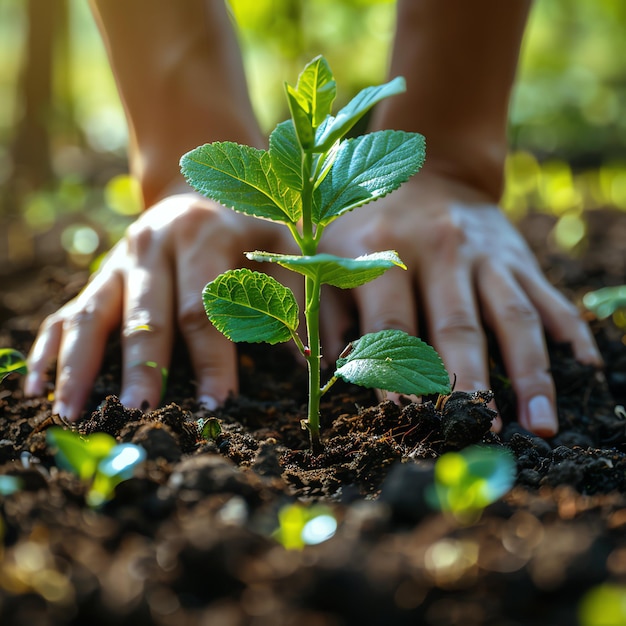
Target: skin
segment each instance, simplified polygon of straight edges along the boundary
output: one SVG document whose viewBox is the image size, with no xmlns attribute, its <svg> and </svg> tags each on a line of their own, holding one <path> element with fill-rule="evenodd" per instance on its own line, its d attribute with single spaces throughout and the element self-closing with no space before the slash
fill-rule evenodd
<svg viewBox="0 0 626 626">
<path fill-rule="evenodd" d="M 508 102 L 528 8 L 526 0 L 447 0 L 399 0 L 397 30 L 389 75 L 407 77 L 408 93 L 381 103 L 372 119 L 372 129 L 393 128 L 422 132 L 427 138 L 427 162 L 421 173 L 390 196 L 338 220 L 326 230 L 323 251 L 348 257 L 384 249 L 396 249 L 409 271 L 391 270 L 381 279 L 348 293 L 328 290 L 322 312 L 324 353 L 336 356 L 345 345 L 343 334 L 356 314 L 363 333 L 392 327 L 416 333 L 418 313 L 426 320 L 429 339 L 457 379 L 456 388 L 469 391 L 489 388 L 485 326 L 495 333 L 519 402 L 519 422 L 544 437 L 558 431 L 544 330 L 560 341 L 570 341 L 579 360 L 599 364 L 601 359 L 590 332 L 574 307 L 546 281 L 527 245 L 497 207 L 502 188 Z M 178 172 L 179 156 L 200 143 L 225 139 L 265 147 L 249 101 L 240 55 L 221 0 L 135 0 L 131 3 L 91 0 L 108 49 L 129 123 L 131 172 L 140 180 L 147 209 L 131 227 L 78 297 L 44 321 L 30 355 L 25 392 L 34 396 L 44 391 L 46 370 L 56 358 L 58 365 L 54 411 L 77 420 L 100 365 L 108 335 L 119 327 L 124 341 L 122 402 L 133 407 L 158 405 L 161 381 L 159 370 L 141 365 L 145 360 L 168 366 L 175 326 L 179 327 L 189 348 L 196 375 L 199 400 L 212 409 L 237 388 L 235 347 L 211 326 L 202 309 L 200 293 L 205 283 L 226 269 L 245 265 L 241 251 L 255 249 L 293 251 L 285 228 L 234 213 L 187 191 Z M 297 291 L 290 272 L 276 277 Z"/>
</svg>

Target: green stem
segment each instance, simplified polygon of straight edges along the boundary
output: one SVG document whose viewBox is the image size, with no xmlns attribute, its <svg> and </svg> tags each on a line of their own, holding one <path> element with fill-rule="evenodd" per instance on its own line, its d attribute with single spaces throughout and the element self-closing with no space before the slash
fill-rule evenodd
<svg viewBox="0 0 626 626">
<path fill-rule="evenodd" d="M 319 331 L 320 281 L 306 276 L 305 283 L 305 317 L 307 329 L 309 352 L 306 358 L 308 367 L 309 387 L 309 397 L 307 421 L 312 452 L 317 455 L 321 450 L 319 412 L 321 394 L 320 389 L 320 367 L 321 353 Z M 301 250 L 304 255 L 315 255 L 318 243 L 314 233 L 312 217 L 312 204 L 314 184 L 314 179 L 312 175 L 313 159 L 311 154 L 304 153 L 302 163 L 302 176 L 303 180 L 302 199 L 302 239 Z"/>
<path fill-rule="evenodd" d="M 320 397 L 324 395 L 337 381 L 339 379 L 335 376 L 332 376 L 326 384 L 320 390 Z"/>
<path fill-rule="evenodd" d="M 321 354 L 319 334 L 319 312 L 320 286 L 319 282 L 307 277 L 306 282 L 306 292 L 305 296 L 307 304 L 305 312 L 305 316 L 308 334 L 309 352 L 307 358 L 309 381 L 309 397 L 307 421 L 312 452 L 317 453 L 321 451 L 320 432 L 320 422 L 319 418 L 321 393 L 320 386 L 320 367 Z"/>
<path fill-rule="evenodd" d="M 305 347 L 297 333 L 293 330 L 291 334 L 293 340 L 301 354 L 306 355 L 305 348 Z"/>
</svg>

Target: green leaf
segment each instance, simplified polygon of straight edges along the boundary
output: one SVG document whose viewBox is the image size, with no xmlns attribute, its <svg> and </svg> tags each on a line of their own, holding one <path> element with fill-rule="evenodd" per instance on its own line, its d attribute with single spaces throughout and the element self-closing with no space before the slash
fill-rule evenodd
<svg viewBox="0 0 626 626">
<path fill-rule="evenodd" d="M 216 440 L 222 431 L 221 425 L 219 421 L 216 417 L 208 417 L 210 418 L 198 420 L 198 424 L 200 428 L 201 436 L 206 440 Z"/>
<path fill-rule="evenodd" d="M 278 512 L 278 528 L 273 532 L 273 537 L 289 550 L 301 550 L 306 545 L 314 545 L 330 539 L 335 533 L 338 525 L 336 517 L 332 509 L 324 504 L 305 505 L 299 502 L 283 506 Z"/>
<path fill-rule="evenodd" d="M 304 150 L 312 149 L 315 139 L 315 130 L 326 118 L 330 113 L 336 94 L 336 84 L 329 66 L 327 62 L 322 56 L 318 56 L 308 63 L 300 74 L 295 88 L 286 83 L 285 88 L 288 104 L 298 140 Z"/>
<path fill-rule="evenodd" d="M 8 348 L 2 348 L 0 351 L 0 383 L 9 375 L 13 373 L 18 373 L 22 375 L 27 375 L 27 368 L 26 359 L 23 354 L 16 350 Z"/>
<path fill-rule="evenodd" d="M 207 315 L 216 328 L 234 342 L 264 342 L 272 344 L 288 341 L 298 327 L 298 305 L 292 292 L 273 278 L 264 274 L 246 269 L 239 269 L 225 272 L 206 285 L 203 294 L 204 307 Z"/>
<path fill-rule="evenodd" d="M 626 308 L 626 285 L 621 285 L 602 288 L 594 291 L 588 292 L 583 298 L 583 302 L 584 306 L 595 314 L 600 320 L 610 316 L 619 309 Z"/>
<path fill-rule="evenodd" d="M 425 138 L 420 134 L 401 131 L 386 130 L 368 134 L 342 143 L 331 169 L 316 191 L 314 197 L 314 222 L 325 226 L 340 215 L 357 207 L 382 197 L 393 191 L 405 182 L 421 168 L 425 157 Z"/>
<path fill-rule="evenodd" d="M 346 381 L 368 388 L 377 388 L 408 395 L 449 394 L 450 390 L 449 376 L 440 357 L 434 349 L 418 338 L 398 330 L 384 330 L 374 333 L 367 334 L 351 343 L 351 348 L 346 356 L 337 360 L 337 368 L 334 375 Z"/>
<path fill-rule="evenodd" d="M 120 482 L 131 477 L 135 468 L 146 459 L 146 452 L 143 447 L 130 443 L 123 443 L 115 445 L 98 465 L 98 472 L 111 478 L 116 478 Z"/>
<path fill-rule="evenodd" d="M 303 96 L 296 91 L 292 86 L 286 83 L 285 88 L 289 109 L 298 140 L 304 150 L 310 149 L 314 142 L 314 138 L 315 134 L 313 129 L 311 116 L 308 110 L 307 104 Z"/>
<path fill-rule="evenodd" d="M 350 289 L 366 283 L 376 278 L 392 267 L 396 266 L 407 269 L 395 251 L 384 251 L 358 257 L 353 259 L 339 257 L 328 254 L 319 254 L 312 256 L 285 255 L 257 251 L 245 253 L 250 260 L 275 262 L 291 270 L 317 280 L 322 284 L 327 284 L 344 289 Z"/>
<path fill-rule="evenodd" d="M 61 466 L 74 472 L 83 480 L 88 480 L 93 477 L 101 460 L 107 457 L 116 444 L 116 440 L 111 436 L 105 433 L 95 433 L 87 437 L 82 437 L 76 432 L 58 427 L 51 427 L 46 433 L 47 443 L 58 450 L 55 455 L 57 461 Z"/>
<path fill-rule="evenodd" d="M 270 142 L 269 152 L 272 167 L 280 181 L 295 191 L 299 192 L 303 189 L 302 169 L 301 165 L 302 157 L 301 149 L 297 139 L 292 119 L 278 124 L 270 136 L 269 144 Z"/>
<path fill-rule="evenodd" d="M 114 446 L 106 457 L 99 462 L 94 479 L 87 497 L 88 502 L 90 506 L 99 506 L 112 498 L 116 486 L 120 483 L 131 478 L 136 467 L 144 461 L 147 455 L 145 449 L 132 443 L 122 443 Z"/>
<path fill-rule="evenodd" d="M 301 217 L 301 200 L 298 194 L 280 181 L 273 170 L 270 155 L 265 151 L 231 142 L 216 142 L 201 146 L 185 154 L 181 159 L 181 171 L 191 186 L 205 196 L 239 212 L 284 223 L 296 223 Z"/>
<path fill-rule="evenodd" d="M 321 56 L 317 56 L 305 66 L 298 79 L 296 90 L 304 99 L 307 104 L 307 110 L 310 115 L 313 128 L 317 128 L 321 123 L 331 112 L 333 103 L 336 96 L 336 84 L 331 70 L 325 58 Z"/>
<path fill-rule="evenodd" d="M 449 452 L 443 455 L 436 461 L 434 475 L 435 483 L 427 493 L 427 498 L 432 507 L 451 512 L 461 520 L 476 520 L 472 512 L 481 510 L 507 493 L 513 486 L 516 476 L 516 463 L 512 453 L 505 448 L 480 446 L 471 446 L 459 452 Z"/>
<path fill-rule="evenodd" d="M 316 134 L 314 152 L 325 152 L 339 139 L 343 138 L 365 113 L 380 101 L 388 97 L 404 92 L 407 88 L 403 77 L 396 77 L 391 81 L 382 85 L 365 88 L 360 92 L 333 118 L 329 118 L 325 124 L 321 125 Z"/>
<path fill-rule="evenodd" d="M 3 474 L 5 475 L 0 475 L 0 496 L 9 496 L 23 488 L 23 480 L 16 476 Z M 0 532 L 2 528 L 0 523 Z M 0 536 L 1 538 L 1 531 Z"/>
</svg>

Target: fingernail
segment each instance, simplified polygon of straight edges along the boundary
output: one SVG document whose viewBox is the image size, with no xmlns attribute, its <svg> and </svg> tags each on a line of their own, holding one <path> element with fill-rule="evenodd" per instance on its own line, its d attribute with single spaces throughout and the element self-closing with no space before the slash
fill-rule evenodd
<svg viewBox="0 0 626 626">
<path fill-rule="evenodd" d="M 24 381 L 24 394 L 27 396 L 35 396 L 42 395 L 44 391 L 45 385 L 45 379 L 37 372 L 32 372 L 27 374 Z"/>
<path fill-rule="evenodd" d="M 128 390 L 120 396 L 120 403 L 124 406 L 128 408 L 140 409 L 148 402 L 143 393 L 137 393 L 132 390 Z"/>
<path fill-rule="evenodd" d="M 540 395 L 531 399 L 528 404 L 528 420 L 530 430 L 537 434 L 544 436 L 553 436 L 558 430 L 558 421 L 552 403 L 548 397 Z"/>
<path fill-rule="evenodd" d="M 63 402 L 55 402 L 52 409 L 52 414 L 57 414 L 61 417 L 70 420 L 72 420 L 73 415 L 70 406 Z"/>
<path fill-rule="evenodd" d="M 213 397 L 209 395 L 202 395 L 198 397 L 198 403 L 204 408 L 211 411 L 216 409 L 219 405 L 218 401 Z"/>
</svg>

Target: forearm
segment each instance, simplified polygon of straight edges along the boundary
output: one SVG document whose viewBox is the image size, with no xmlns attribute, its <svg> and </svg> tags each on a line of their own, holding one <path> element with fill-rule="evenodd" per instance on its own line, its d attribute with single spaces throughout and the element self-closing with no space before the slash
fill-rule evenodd
<svg viewBox="0 0 626 626">
<path fill-rule="evenodd" d="M 116 0 L 90 0 L 105 42 L 128 122 L 130 139 L 129 154 L 131 171 L 140 180 L 146 206 L 150 206 L 168 189 L 181 182 L 178 164 L 181 154 L 202 143 L 221 140 L 230 140 L 257 145 L 263 140 L 254 116 L 248 94 L 240 53 L 224 4 L 224 0 L 133 0 L 127 3 Z"/>
<path fill-rule="evenodd" d="M 407 94 L 384 101 L 375 113 L 373 126 L 377 128 L 396 128 L 423 133 L 428 143 L 425 170 L 455 177 L 479 187 L 497 200 L 501 192 L 504 160 L 507 148 L 506 130 L 510 92 L 515 76 L 520 46 L 530 4 L 530 0 L 399 0 L 396 34 L 391 64 L 391 76 L 402 75 L 407 79 Z"/>
</svg>

